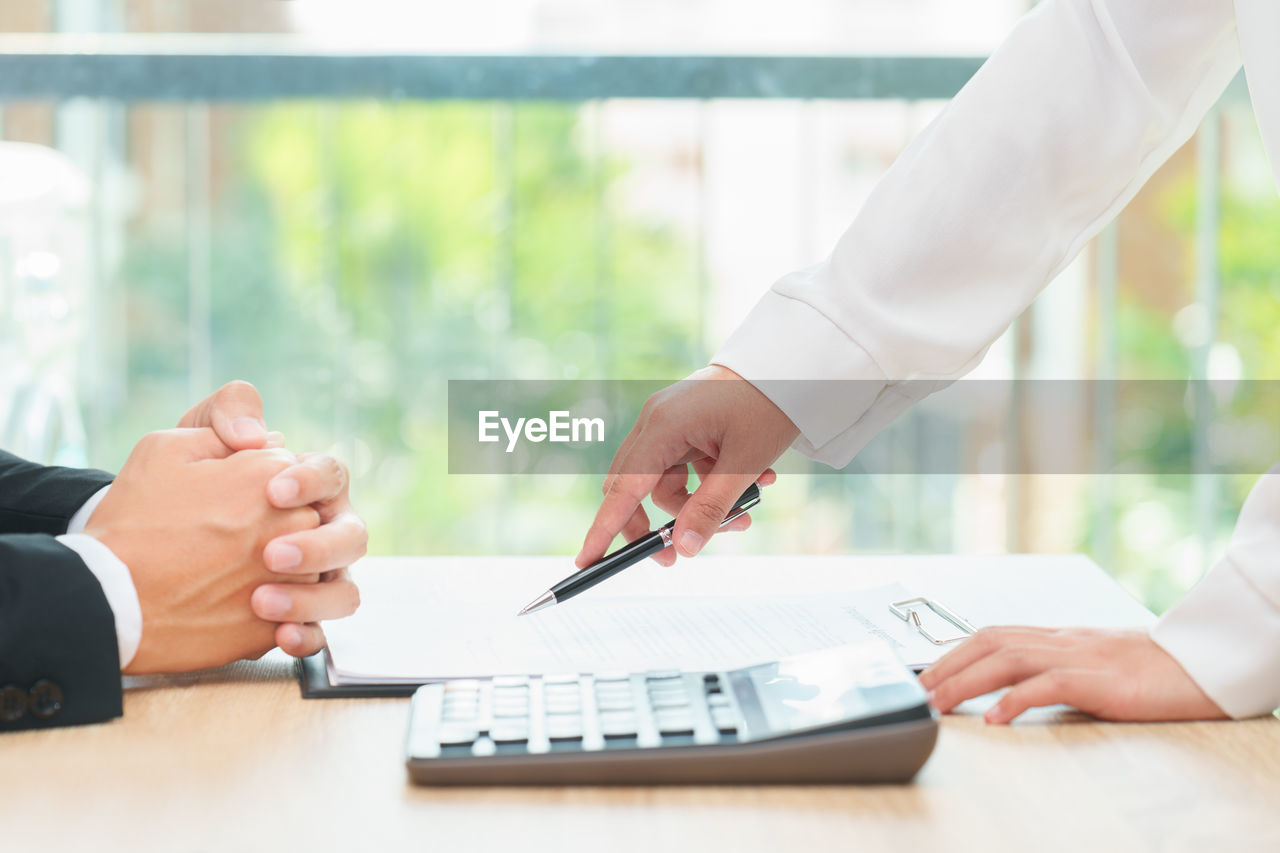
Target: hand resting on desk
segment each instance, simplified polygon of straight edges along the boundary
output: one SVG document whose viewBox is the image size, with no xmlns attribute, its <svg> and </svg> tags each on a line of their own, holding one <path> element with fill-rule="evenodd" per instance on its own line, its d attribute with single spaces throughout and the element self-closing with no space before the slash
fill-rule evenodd
<svg viewBox="0 0 1280 853">
<path fill-rule="evenodd" d="M 935 708 L 945 714 L 964 701 L 1009 686 L 1009 691 L 984 714 L 988 723 L 1005 724 L 1030 708 L 1063 703 L 1108 721 L 1152 721 L 1224 719 L 1228 716 L 1207 696 L 1180 665 L 1142 630 L 1114 630 L 1087 628 L 986 627 L 922 673 L 919 682 L 932 693 Z"/>
<path fill-rule="evenodd" d="M 317 621 L 350 615 L 358 607 L 359 594 L 346 568 L 365 554 L 369 535 L 363 521 L 353 509 L 349 497 L 349 474 L 344 463 L 325 454 L 298 454 L 296 463 L 275 474 L 266 485 L 267 499 L 278 509 L 310 507 L 318 513 L 320 524 L 314 528 L 285 535 L 268 543 L 261 554 L 265 567 L 283 575 L 259 586 L 250 598 L 253 610 L 259 618 L 276 623 L 275 644 L 288 653 L 302 658 L 323 649 L 326 641 Z M 182 428 L 210 427 L 231 451 L 284 447 L 284 436 L 266 429 L 261 396 L 251 383 L 231 381 L 187 412 L 177 425 Z M 295 581 L 317 579 L 318 583 L 300 586 Z"/>
</svg>

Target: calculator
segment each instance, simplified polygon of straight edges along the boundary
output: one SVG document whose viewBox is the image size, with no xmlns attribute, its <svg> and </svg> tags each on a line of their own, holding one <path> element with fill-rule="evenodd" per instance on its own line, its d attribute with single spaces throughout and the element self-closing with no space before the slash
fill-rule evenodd
<svg viewBox="0 0 1280 853">
<path fill-rule="evenodd" d="M 423 685 L 413 695 L 406 745 L 408 774 L 415 783 L 431 785 L 616 784 L 905 782 L 911 780 L 933 751 L 938 729 L 937 716 L 917 680 L 886 644 L 877 641 L 837 647 L 734 670 L 564 673 L 453 680 Z"/>
</svg>

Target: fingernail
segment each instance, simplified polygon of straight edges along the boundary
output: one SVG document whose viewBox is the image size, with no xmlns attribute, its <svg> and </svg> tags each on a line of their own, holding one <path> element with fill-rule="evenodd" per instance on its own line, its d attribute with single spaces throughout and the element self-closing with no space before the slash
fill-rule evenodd
<svg viewBox="0 0 1280 853">
<path fill-rule="evenodd" d="M 257 603 L 258 615 L 263 618 L 268 619 L 283 618 L 289 610 L 290 604 L 290 599 L 288 595 L 281 591 L 273 589 L 267 589 L 258 594 Z"/>
<path fill-rule="evenodd" d="M 932 706 L 936 706 L 934 690 L 928 690 L 926 693 L 926 699 L 928 704 Z"/>
<path fill-rule="evenodd" d="M 302 563 L 302 552 L 296 545 L 281 543 L 274 543 L 268 546 L 266 557 L 267 567 L 275 572 L 295 567 Z"/>
<path fill-rule="evenodd" d="M 294 626 L 288 626 L 282 630 L 283 638 L 282 646 L 295 647 L 300 646 L 302 642 L 302 636 L 300 630 Z"/>
<path fill-rule="evenodd" d="M 263 437 L 266 433 L 265 424 L 259 420 L 251 417 L 243 416 L 235 418 L 231 421 L 231 428 L 234 435 L 241 439 L 255 439 Z"/>
<path fill-rule="evenodd" d="M 693 530 L 686 530 L 682 535 L 680 541 L 680 549 L 688 556 L 693 556 L 697 554 L 703 546 L 705 539 Z"/>
<path fill-rule="evenodd" d="M 300 491 L 300 485 L 294 477 L 281 476 L 273 479 L 269 484 L 269 490 L 271 498 L 277 505 L 289 502 L 297 498 Z"/>
<path fill-rule="evenodd" d="M 1002 720 L 1002 715 L 999 706 L 997 705 L 988 709 L 984 714 L 984 721 L 989 724 L 999 724 Z"/>
</svg>

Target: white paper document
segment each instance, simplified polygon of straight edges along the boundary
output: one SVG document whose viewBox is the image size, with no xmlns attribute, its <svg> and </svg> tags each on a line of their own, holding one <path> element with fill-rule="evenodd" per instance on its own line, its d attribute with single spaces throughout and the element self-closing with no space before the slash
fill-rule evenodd
<svg viewBox="0 0 1280 853">
<path fill-rule="evenodd" d="M 876 636 L 889 642 L 908 666 L 927 665 L 956 646 L 932 644 L 889 610 L 889 604 L 921 595 L 942 604 L 975 626 L 1011 624 L 1117 627 L 1149 625 L 1155 616 L 1126 593 L 1093 562 L 1079 555 L 776 557 L 733 557 L 708 555 L 667 568 L 645 562 L 564 603 L 519 618 L 514 614 L 530 600 L 566 575 L 569 561 L 552 558 L 365 558 L 353 570 L 363 601 L 356 616 L 324 625 L 329 644 L 331 684 L 390 683 L 511 674 L 662 669 L 724 670 Z M 942 637 L 960 633 L 926 608 L 917 608 L 926 628 Z"/>
<path fill-rule="evenodd" d="M 476 595 L 475 585 L 492 592 L 495 579 L 444 572 L 419 572 L 397 578 L 384 576 L 371 585 L 361 577 L 364 605 L 354 618 L 325 625 L 330 651 L 330 681 L 336 684 L 410 682 L 459 677 L 590 671 L 640 671 L 652 669 L 724 670 L 874 637 L 887 640 L 909 666 L 930 663 L 948 648 L 936 646 L 889 612 L 889 603 L 913 597 L 912 591 L 897 583 L 839 594 L 787 595 L 610 596 L 602 587 L 533 614 L 518 617 L 509 597 Z M 524 584 L 520 591 L 526 599 L 537 592 L 537 583 Z"/>
</svg>

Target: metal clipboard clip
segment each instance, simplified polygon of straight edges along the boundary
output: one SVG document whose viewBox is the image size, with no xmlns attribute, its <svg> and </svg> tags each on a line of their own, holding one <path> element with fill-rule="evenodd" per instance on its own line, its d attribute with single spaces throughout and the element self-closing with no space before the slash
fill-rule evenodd
<svg viewBox="0 0 1280 853">
<path fill-rule="evenodd" d="M 889 609 L 896 616 L 909 624 L 913 625 L 922 636 L 934 645 L 944 645 L 960 641 L 975 633 L 976 629 L 966 620 L 940 603 L 925 597 L 917 597 L 889 604 Z M 940 639 L 924 626 L 917 612 L 917 608 L 911 605 L 923 605 L 964 633 L 959 636 Z"/>
</svg>

